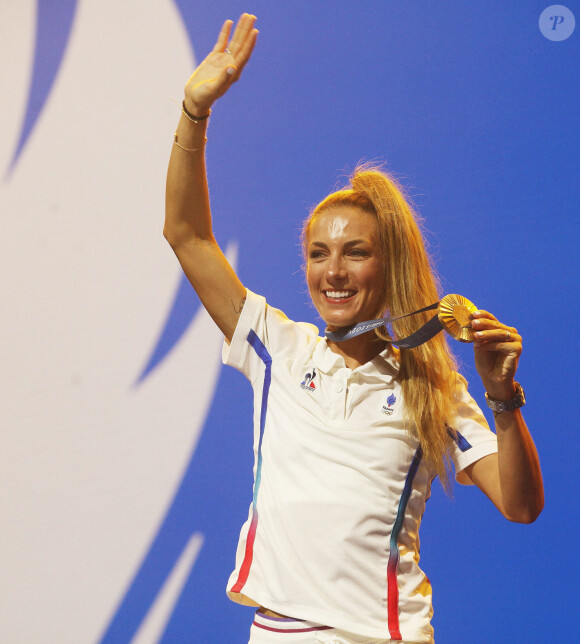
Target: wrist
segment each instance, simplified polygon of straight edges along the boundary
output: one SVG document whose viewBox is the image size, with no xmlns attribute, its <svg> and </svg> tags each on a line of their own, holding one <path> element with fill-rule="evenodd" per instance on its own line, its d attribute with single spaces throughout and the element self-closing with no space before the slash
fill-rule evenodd
<svg viewBox="0 0 580 644">
<path fill-rule="evenodd" d="M 516 393 L 518 389 L 518 384 L 513 380 L 508 383 L 484 383 L 487 397 L 493 400 L 500 401 L 506 401 L 512 398 Z"/>
<path fill-rule="evenodd" d="M 185 99 L 182 103 L 182 115 L 177 129 L 174 134 L 174 144 L 183 151 L 192 153 L 199 152 L 203 152 L 207 139 L 206 135 L 207 127 L 211 110 L 208 111 L 206 115 L 202 117 L 198 117 L 187 109 Z"/>
<path fill-rule="evenodd" d="M 206 120 L 209 116 L 211 112 L 210 106 L 199 105 L 194 103 L 187 95 L 182 102 L 182 109 L 183 113 L 187 116 L 190 121 L 196 121 L 200 122 Z"/>
<path fill-rule="evenodd" d="M 495 416 L 500 413 L 513 411 L 525 405 L 526 401 L 524 391 L 520 384 L 514 381 L 514 390 L 509 398 L 495 398 L 487 391 L 485 395 L 487 405 L 491 408 Z"/>
</svg>

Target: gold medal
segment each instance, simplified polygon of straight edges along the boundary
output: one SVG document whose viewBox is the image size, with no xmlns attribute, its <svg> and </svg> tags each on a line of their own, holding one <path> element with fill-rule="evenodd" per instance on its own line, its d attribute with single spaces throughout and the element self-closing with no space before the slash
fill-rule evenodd
<svg viewBox="0 0 580 644">
<path fill-rule="evenodd" d="M 474 342 L 474 333 L 471 327 L 471 322 L 473 318 L 473 312 L 478 309 L 469 299 L 457 294 L 450 294 L 443 297 L 439 303 L 437 316 L 443 328 L 454 338 L 462 342 Z"/>
<path fill-rule="evenodd" d="M 381 318 L 358 323 L 353 326 L 331 332 L 327 330 L 325 334 L 327 338 L 335 342 L 340 342 L 386 325 L 398 320 L 420 313 L 437 310 L 436 314 L 426 323 L 412 334 L 404 338 L 387 340 L 402 349 L 410 349 L 418 346 L 432 338 L 443 329 L 456 339 L 467 343 L 474 342 L 474 332 L 471 327 L 473 313 L 478 309 L 469 299 L 457 294 L 450 294 L 443 297 L 440 301 L 408 314 L 389 318 Z"/>
</svg>

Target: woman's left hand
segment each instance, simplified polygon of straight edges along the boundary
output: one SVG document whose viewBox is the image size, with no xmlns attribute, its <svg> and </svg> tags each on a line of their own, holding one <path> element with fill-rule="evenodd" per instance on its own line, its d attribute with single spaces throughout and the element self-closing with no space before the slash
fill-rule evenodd
<svg viewBox="0 0 580 644">
<path fill-rule="evenodd" d="M 498 400 L 511 398 L 514 392 L 514 379 L 520 355 L 522 351 L 522 339 L 515 328 L 501 323 L 490 312 L 479 310 L 473 314 L 472 327 L 475 333 L 474 352 L 476 368 L 490 397 Z"/>
</svg>

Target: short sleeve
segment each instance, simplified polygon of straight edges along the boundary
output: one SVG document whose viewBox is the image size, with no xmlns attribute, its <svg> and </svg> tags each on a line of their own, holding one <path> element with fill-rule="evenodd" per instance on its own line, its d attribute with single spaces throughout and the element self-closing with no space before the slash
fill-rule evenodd
<svg viewBox="0 0 580 644">
<path fill-rule="evenodd" d="M 457 373 L 456 410 L 456 415 L 453 427 L 454 433 L 454 443 L 451 455 L 454 466 L 457 481 L 461 484 L 468 485 L 473 484 L 462 472 L 466 467 L 486 456 L 497 452 L 497 437 L 490 429 L 482 411 L 468 392 L 466 380 Z"/>
<path fill-rule="evenodd" d="M 231 341 L 224 340 L 222 351 L 222 360 L 223 364 L 234 367 L 252 380 L 253 362 L 258 366 L 255 353 L 249 350 L 249 344 L 246 339 L 251 330 L 262 330 L 266 304 L 265 298 L 247 290 L 244 304 Z"/>
<path fill-rule="evenodd" d="M 318 339 L 318 328 L 312 324 L 292 322 L 282 311 L 268 305 L 264 297 L 247 290 L 245 302 L 230 343 L 225 340 L 222 350 L 222 360 L 224 364 L 233 367 L 242 373 L 252 382 L 261 371 L 265 356 L 278 357 L 285 355 L 293 355 L 297 352 L 314 346 Z M 262 348 L 258 353 L 255 349 L 257 345 Z"/>
</svg>

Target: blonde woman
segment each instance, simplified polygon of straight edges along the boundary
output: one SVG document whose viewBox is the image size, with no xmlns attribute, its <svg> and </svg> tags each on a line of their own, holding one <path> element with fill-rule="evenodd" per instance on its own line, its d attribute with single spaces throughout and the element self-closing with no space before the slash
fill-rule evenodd
<svg viewBox="0 0 580 644">
<path fill-rule="evenodd" d="M 433 642 L 431 585 L 419 566 L 418 531 L 431 483 L 437 474 L 448 487 L 448 463 L 452 462 L 459 482 L 477 485 L 510 521 L 533 522 L 543 507 L 543 490 L 538 456 L 520 411 L 525 399 L 514 377 L 522 347 L 520 334 L 484 310 L 473 313 L 475 363 L 495 415 L 495 433 L 491 431 L 456 370 L 442 332 L 415 348 L 396 350 L 385 327 L 344 338 L 340 334 L 356 324 L 388 315 L 399 316 L 438 301 L 437 285 L 416 219 L 396 182 L 376 168 L 357 168 L 346 188 L 330 195 L 311 212 L 303 231 L 307 283 L 314 306 L 327 325 L 328 338 L 320 338 L 314 325 L 294 322 L 243 286 L 213 238 L 204 156 L 205 132 L 211 106 L 237 80 L 250 57 L 257 38 L 254 16 L 243 14 L 231 36 L 232 22 L 225 22 L 213 50 L 189 79 L 168 170 L 165 234 L 200 299 L 225 336 L 224 361 L 247 375 L 254 389 L 254 491 L 249 516 L 241 531 L 235 566 L 226 590 L 235 602 L 258 607 L 250 632 L 250 643 L 377 642 Z M 393 331 L 398 338 L 408 336 L 431 317 L 427 312 L 393 322 Z"/>
</svg>

